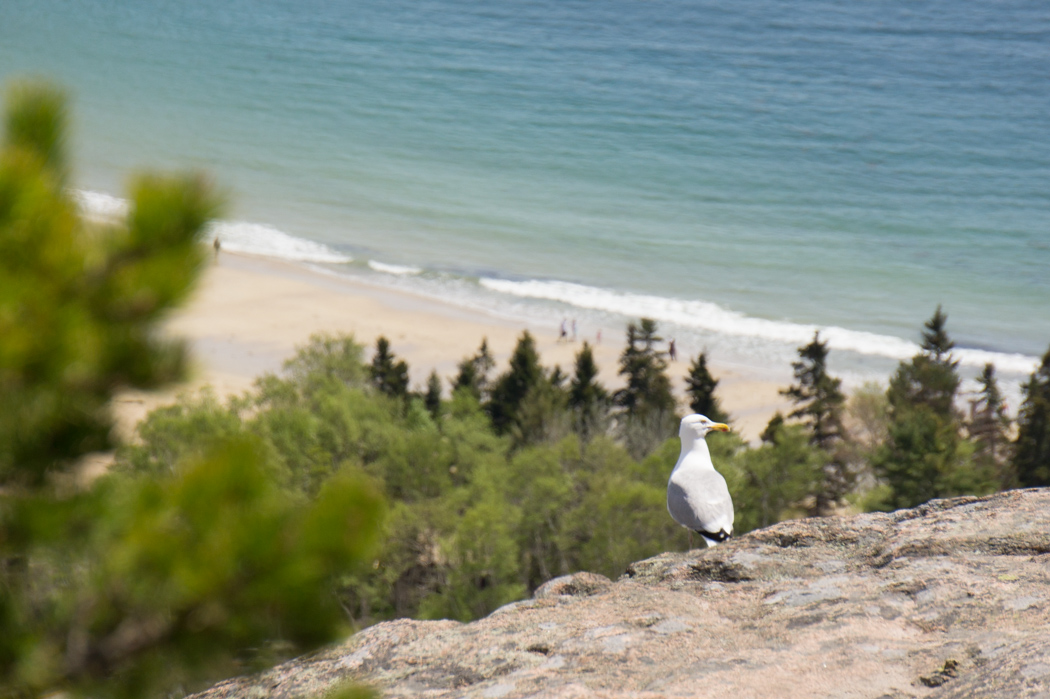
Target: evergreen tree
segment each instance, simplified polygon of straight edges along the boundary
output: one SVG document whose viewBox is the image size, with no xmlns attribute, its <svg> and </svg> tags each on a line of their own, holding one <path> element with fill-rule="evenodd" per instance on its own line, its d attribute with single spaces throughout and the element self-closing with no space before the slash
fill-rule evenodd
<svg viewBox="0 0 1050 699">
<path fill-rule="evenodd" d="M 638 326 L 631 322 L 627 329 L 627 345 L 621 355 L 619 375 L 625 378 L 625 386 L 614 394 L 614 403 L 630 417 L 657 412 L 674 412 L 675 400 L 672 394 L 670 381 L 666 374 L 667 364 L 663 353 L 655 346 L 663 340 L 656 333 L 656 322 L 644 317 Z"/>
<path fill-rule="evenodd" d="M 441 381 L 435 369 L 431 371 L 427 381 L 427 389 L 424 398 L 424 403 L 431 416 L 437 418 L 440 412 L 442 389 Z"/>
<path fill-rule="evenodd" d="M 557 372 L 552 371 L 552 376 L 545 381 L 541 381 L 531 387 L 517 409 L 510 431 L 515 447 L 548 443 L 556 443 L 571 433 L 573 425 L 572 415 L 568 408 L 568 392 L 552 379 Z"/>
<path fill-rule="evenodd" d="M 957 371 L 958 363 L 951 353 L 954 343 L 948 336 L 945 328 L 947 317 L 938 306 L 933 317 L 925 323 L 922 335 L 921 352 L 908 363 L 901 363 L 890 384 L 888 396 L 892 407 L 905 406 L 925 406 L 943 420 L 957 422 L 958 418 L 954 403 L 961 380 Z"/>
<path fill-rule="evenodd" d="M 584 442 L 602 431 L 608 414 L 610 398 L 607 390 L 597 381 L 598 367 L 594 359 L 592 347 L 585 340 L 582 349 L 575 355 L 574 374 L 570 384 L 568 399 L 568 405 L 573 414 L 575 431 Z"/>
<path fill-rule="evenodd" d="M 907 362 L 902 362 L 892 378 L 887 393 L 890 417 L 887 442 L 876 453 L 873 467 L 891 489 L 887 507 L 913 507 L 932 498 L 987 491 L 991 486 L 969 459 L 971 446 L 960 438 L 960 419 L 954 403 L 960 380 L 951 350 L 954 345 L 945 331 L 946 317 L 939 305 L 934 315 L 925 325 L 921 352 Z"/>
<path fill-rule="evenodd" d="M 826 342 L 821 342 L 817 331 L 812 342 L 798 349 L 800 359 L 792 364 L 796 383 L 780 393 L 790 398 L 797 407 L 788 416 L 800 419 L 807 428 L 811 444 L 826 453 L 828 458 L 821 487 L 816 494 L 811 514 L 821 516 L 829 514 L 831 507 L 851 490 L 853 479 L 847 465 L 843 445 L 842 413 L 846 398 L 840 390 L 841 380 L 830 376 L 827 371 L 826 362 L 829 350 Z"/>
<path fill-rule="evenodd" d="M 981 387 L 978 397 L 971 401 L 971 412 L 967 430 L 974 443 L 975 451 L 974 457 L 980 466 L 994 474 L 999 489 L 1007 489 L 1014 486 L 1015 479 L 1011 471 L 1009 434 L 1011 423 L 996 379 L 994 365 L 988 363 L 977 380 Z"/>
<path fill-rule="evenodd" d="M 83 696 L 130 697 L 179 695 L 285 653 L 302 653 L 344 631 L 331 590 L 335 577 L 363 562 L 378 531 L 381 499 L 367 484 L 348 477 L 332 478 L 309 503 L 285 491 L 265 443 L 238 430 L 236 416 L 206 405 L 208 430 L 182 433 L 211 443 L 190 444 L 177 464 L 130 475 L 119 468 L 84 487 L 76 487 L 71 466 L 83 454 L 110 446 L 111 422 L 108 405 L 121 387 L 151 388 L 178 377 L 185 365 L 182 344 L 161 339 L 160 320 L 191 291 L 206 256 L 198 236 L 220 207 L 210 187 L 199 176 L 137 178 L 131 189 L 129 213 L 121 221 L 94 223 L 81 218 L 66 186 L 63 96 L 51 88 L 27 83 L 12 90 L 0 163 L 0 697 Z"/>
<path fill-rule="evenodd" d="M 656 321 L 643 317 L 639 324 L 629 323 L 627 330 L 627 344 L 620 358 L 619 374 L 625 378 L 625 386 L 614 394 L 613 403 L 620 408 L 621 432 L 630 453 L 638 458 L 643 457 L 674 433 L 676 419 L 675 412 L 676 403 L 671 390 L 671 382 L 666 373 L 667 365 L 664 353 L 656 347 L 663 339 L 656 334 Z"/>
<path fill-rule="evenodd" d="M 1018 480 L 1023 487 L 1050 486 L 1050 348 L 1043 357 L 1041 364 L 1023 387 L 1025 397 L 1018 415 L 1018 432 L 1014 447 L 1014 467 Z"/>
<path fill-rule="evenodd" d="M 489 401 L 484 405 L 498 434 L 508 433 L 518 413 L 519 408 L 531 389 L 545 380 L 545 375 L 539 361 L 539 357 L 533 336 L 526 329 L 520 337 L 511 356 L 509 370 L 498 377 L 491 390 Z"/>
<path fill-rule="evenodd" d="M 771 418 L 760 435 L 761 441 L 765 444 L 773 444 L 777 436 L 784 427 L 786 422 L 785 418 L 781 412 L 777 411 Z"/>
<path fill-rule="evenodd" d="M 487 344 L 487 337 L 483 339 L 478 351 L 474 356 L 465 358 L 459 363 L 457 375 L 453 381 L 453 391 L 463 389 L 469 391 L 480 404 L 487 396 L 488 386 L 488 374 L 495 367 L 495 363 Z"/>
<path fill-rule="evenodd" d="M 202 176 L 165 177 L 140 175 L 131 186 L 131 210 L 124 224 L 90 232 L 67 191 L 64 146 L 65 104 L 62 92 L 29 83 L 12 87 L 0 160 L 0 336 L 6 349 L 0 354 L 0 481 L 15 475 L 28 486 L 40 484 L 49 472 L 87 453 L 110 449 L 113 431 L 109 405 L 115 389 L 130 386 L 150 388 L 179 377 L 185 369 L 185 346 L 156 331 L 160 318 L 189 294 L 204 256 L 196 237 L 221 205 Z"/>
<path fill-rule="evenodd" d="M 713 378 L 706 366 L 707 362 L 705 352 L 701 352 L 691 364 L 686 379 L 686 391 L 690 399 L 690 408 L 693 412 L 704 415 L 717 422 L 727 422 L 729 418 L 728 414 L 723 411 L 715 394 L 715 390 L 719 381 Z"/>
<path fill-rule="evenodd" d="M 390 350 L 390 344 L 386 337 L 381 336 L 377 338 L 376 349 L 370 368 L 370 378 L 373 385 L 381 392 L 394 398 L 403 399 L 407 398 L 409 385 L 408 364 L 403 360 L 397 360 L 395 356 Z"/>
</svg>

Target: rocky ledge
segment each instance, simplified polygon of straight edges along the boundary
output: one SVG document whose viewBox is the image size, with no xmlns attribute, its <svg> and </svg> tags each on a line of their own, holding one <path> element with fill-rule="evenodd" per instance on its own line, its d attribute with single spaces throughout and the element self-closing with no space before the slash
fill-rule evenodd
<svg viewBox="0 0 1050 699">
<path fill-rule="evenodd" d="M 1029 489 L 987 496 L 940 500 L 895 513 L 790 521 L 742 536 L 712 549 L 665 554 L 633 564 L 617 582 L 587 572 L 552 580 L 529 599 L 506 606 L 473 623 L 402 620 L 378 624 L 333 647 L 254 676 L 226 681 L 196 697 L 321 697 L 330 688 L 350 678 L 374 686 L 385 696 L 510 698 L 521 697 L 918 697 L 1050 697 L 1050 489 Z"/>
</svg>

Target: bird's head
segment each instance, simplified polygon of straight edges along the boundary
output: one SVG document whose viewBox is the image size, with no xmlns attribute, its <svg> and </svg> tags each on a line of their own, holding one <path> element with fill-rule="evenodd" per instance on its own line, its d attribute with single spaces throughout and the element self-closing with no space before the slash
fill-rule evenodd
<svg viewBox="0 0 1050 699">
<path fill-rule="evenodd" d="M 709 432 L 714 431 L 728 432 L 730 428 L 726 424 L 715 422 L 703 415 L 697 414 L 692 414 L 682 418 L 679 434 L 680 438 L 684 441 L 689 440 L 704 439 Z"/>
</svg>

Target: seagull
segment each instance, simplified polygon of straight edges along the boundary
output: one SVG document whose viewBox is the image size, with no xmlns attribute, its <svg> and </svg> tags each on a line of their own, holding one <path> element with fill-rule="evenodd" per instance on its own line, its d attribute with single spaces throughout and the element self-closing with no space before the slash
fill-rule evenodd
<svg viewBox="0 0 1050 699">
<path fill-rule="evenodd" d="M 730 428 L 725 424 L 715 422 L 700 414 L 691 414 L 682 419 L 679 434 L 681 441 L 681 454 L 669 478 L 667 496 L 668 511 L 676 522 L 690 530 L 699 533 L 709 547 L 728 539 L 732 534 L 734 518 L 733 503 L 724 477 L 715 470 L 705 438 L 710 431 L 728 432 Z"/>
</svg>

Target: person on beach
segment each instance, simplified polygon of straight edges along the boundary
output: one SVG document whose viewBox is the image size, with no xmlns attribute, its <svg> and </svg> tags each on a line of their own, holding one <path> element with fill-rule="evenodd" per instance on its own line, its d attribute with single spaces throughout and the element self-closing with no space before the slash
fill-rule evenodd
<svg viewBox="0 0 1050 699">
<path fill-rule="evenodd" d="M 559 342 L 564 341 L 567 337 L 566 321 L 567 320 L 563 319 L 560 327 Z"/>
<path fill-rule="evenodd" d="M 217 261 L 220 253 L 221 245 L 219 238 L 216 236 L 213 241 L 213 244 L 215 259 Z"/>
<path fill-rule="evenodd" d="M 669 357 L 671 361 L 676 361 L 677 356 L 676 349 L 676 344 L 674 339 L 672 338 L 669 343 L 668 352 Z"/>
<path fill-rule="evenodd" d="M 571 322 L 572 334 L 572 340 L 574 343 L 577 339 L 577 323 L 575 318 Z"/>
</svg>

